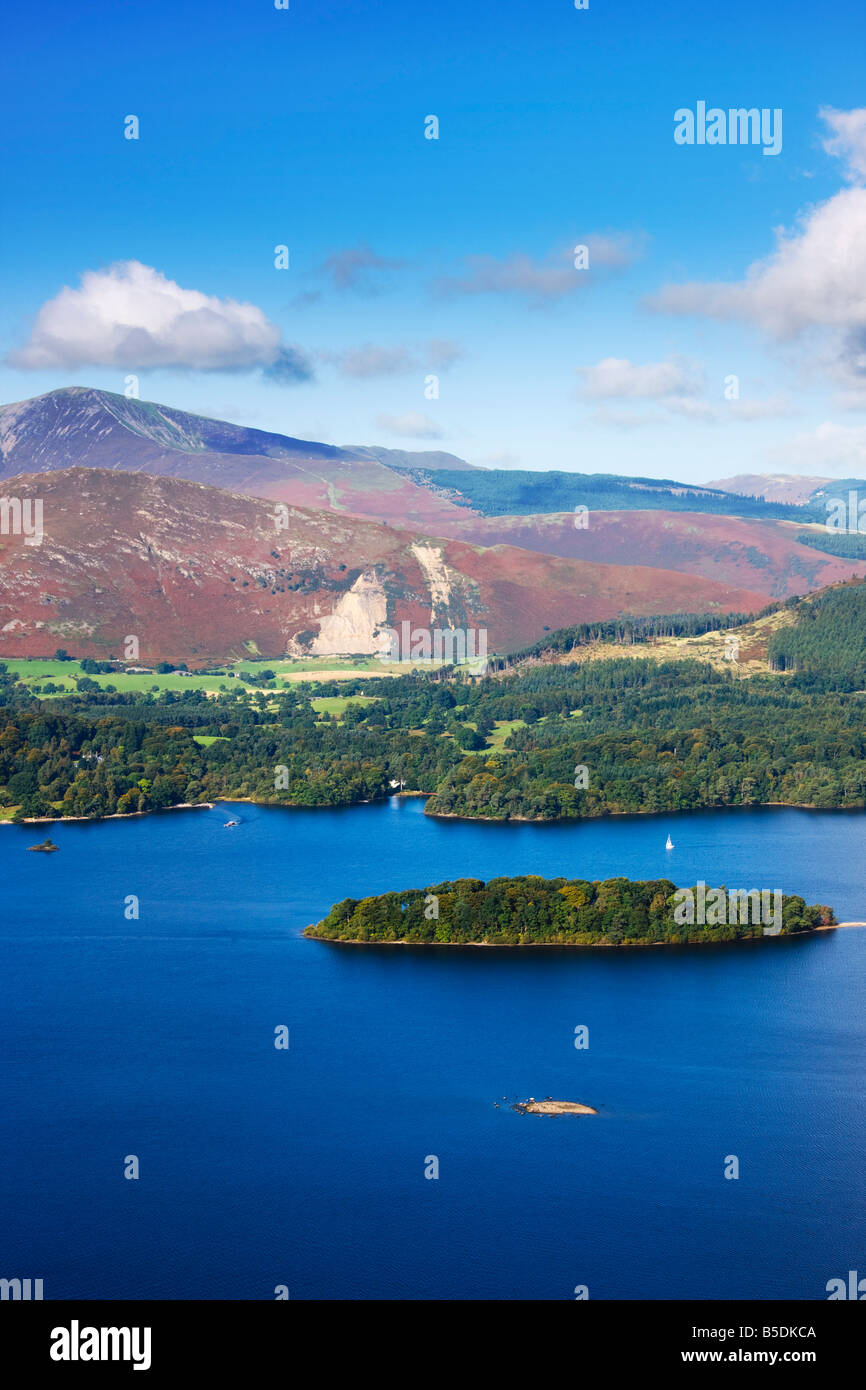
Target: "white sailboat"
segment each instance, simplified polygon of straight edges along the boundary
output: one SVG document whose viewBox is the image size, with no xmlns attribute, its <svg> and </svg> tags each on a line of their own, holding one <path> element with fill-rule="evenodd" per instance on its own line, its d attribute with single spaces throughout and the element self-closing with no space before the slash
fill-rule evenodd
<svg viewBox="0 0 866 1390">
<path fill-rule="evenodd" d="M 674 844 L 669 834 L 668 834 L 665 848 L 668 850 L 674 850 Z"/>
</svg>

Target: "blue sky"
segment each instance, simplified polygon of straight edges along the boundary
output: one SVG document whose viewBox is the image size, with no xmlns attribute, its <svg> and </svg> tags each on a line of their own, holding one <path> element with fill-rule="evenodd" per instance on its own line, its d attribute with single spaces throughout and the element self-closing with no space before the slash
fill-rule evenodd
<svg viewBox="0 0 866 1390">
<path fill-rule="evenodd" d="M 86 2 L 80 8 L 51 2 L 8 19 L 2 105 L 6 133 L 0 233 L 6 288 L 0 317 L 0 399 L 11 402 L 71 383 L 122 391 L 133 373 L 143 398 L 308 438 L 451 451 L 480 463 L 709 479 L 743 471 L 866 472 L 866 16 L 854 0 L 704 6 L 592 0 L 584 12 L 567 0 L 445 2 L 292 0 L 286 12 L 266 2 L 126 5 Z M 707 105 L 782 109 L 783 145 L 776 157 L 753 145 L 676 145 L 674 111 Z M 588 245 L 590 268 L 575 270 L 570 248 Z M 276 245 L 289 246 L 290 269 L 274 269 Z M 139 117 L 139 140 L 124 139 L 124 117 Z M 439 140 L 424 139 L 426 116 L 439 117 Z M 428 374 L 439 376 L 438 400 L 424 395 Z M 739 399 L 725 399 L 725 379 L 737 376 Z"/>
</svg>

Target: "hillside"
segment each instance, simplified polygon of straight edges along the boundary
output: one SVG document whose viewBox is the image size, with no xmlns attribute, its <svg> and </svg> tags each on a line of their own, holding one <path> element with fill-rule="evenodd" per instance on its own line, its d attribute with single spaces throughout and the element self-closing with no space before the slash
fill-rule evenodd
<svg viewBox="0 0 866 1390">
<path fill-rule="evenodd" d="M 701 576 L 724 584 L 744 586 L 761 593 L 768 599 L 783 599 L 866 573 L 866 553 L 860 557 L 835 556 L 797 543 L 801 533 L 789 523 L 686 512 L 648 511 L 594 511 L 588 515 L 586 528 L 576 527 L 573 513 L 506 517 L 458 516 L 443 523 L 443 534 L 464 537 L 481 545 L 508 544 L 565 557 L 615 564 L 634 563 Z M 823 529 L 818 541 L 827 538 Z"/>
<path fill-rule="evenodd" d="M 839 499 L 845 506 L 842 522 L 843 533 L 858 534 L 858 518 L 849 515 L 852 493 L 856 494 L 853 506 L 866 512 L 866 479 L 854 477 L 848 478 L 836 478 L 782 474 L 744 474 L 720 481 L 707 486 L 725 489 L 733 495 L 764 498 L 767 503 L 792 504 L 801 509 L 799 518 L 804 521 L 813 520 L 822 531 L 830 518 L 834 526 L 839 526 L 839 520 L 834 514 L 833 499 Z"/>
<path fill-rule="evenodd" d="M 741 474 L 708 483 L 708 487 L 748 497 L 763 497 L 765 501 L 799 505 L 807 503 L 816 489 L 832 480 L 826 477 L 785 474 Z"/>
<path fill-rule="evenodd" d="M 711 619 L 690 619 L 680 614 L 643 623 L 615 622 L 584 630 L 569 629 L 553 632 L 532 646 L 496 664 L 498 669 L 531 668 L 538 665 L 565 666 L 588 662 L 622 660 L 666 662 L 699 661 L 739 678 L 761 674 L 795 675 L 801 687 L 862 691 L 866 683 L 866 582 L 856 580 L 838 584 L 777 606 L 771 611 L 746 621 L 731 613 L 720 627 L 711 626 Z M 690 627 L 699 629 L 692 634 L 682 629 Z"/>
<path fill-rule="evenodd" d="M 866 682 L 866 584 L 857 583 L 838 586 L 810 596 L 796 605 L 792 612 L 792 621 L 774 633 L 769 643 L 768 658 L 773 670 L 793 673 L 821 687 L 862 688 Z"/>
<path fill-rule="evenodd" d="M 375 449 L 349 450 L 214 420 L 168 407 L 86 387 L 71 387 L 0 409 L 0 477 L 80 466 L 143 472 L 193 481 L 298 505 L 373 515 L 378 519 L 429 525 L 457 509 L 377 459 Z M 402 455 L 420 464 L 426 455 Z M 434 468 L 444 456 L 434 454 Z"/>
<path fill-rule="evenodd" d="M 798 528 L 763 504 L 672 481 L 595 475 L 476 469 L 450 453 L 392 450 L 373 445 L 342 448 L 215 420 L 104 391 L 75 386 L 0 409 L 0 477 L 9 492 L 22 474 L 48 479 L 75 467 L 106 475 L 83 480 L 98 525 L 76 525 L 66 483 L 41 482 L 38 493 L 58 506 L 46 546 L 17 554 L 18 569 L 0 577 L 4 592 L 42 595 L 8 612 L 3 644 L 10 655 L 51 654 L 42 638 L 58 630 L 63 642 L 93 641 L 86 654 L 101 655 L 136 623 L 159 635 L 168 656 L 207 660 L 257 650 L 268 655 L 372 651 L 376 620 L 487 628 L 489 650 L 507 651 L 533 642 L 549 630 L 626 614 L 759 612 L 769 600 L 781 600 L 866 574 L 866 556 L 849 536 L 829 549 L 826 529 L 811 522 L 809 508 L 781 507 L 803 524 Z M 121 484 L 109 487 L 106 477 L 145 476 L 163 480 L 169 491 L 142 504 L 158 539 L 156 549 L 180 560 L 191 555 L 196 581 L 163 566 L 157 573 L 123 509 Z M 282 503 L 308 518 L 297 526 L 300 571 L 310 571 L 306 549 L 320 547 L 328 565 L 287 587 L 274 569 L 271 503 Z M 210 502 L 183 485 L 198 485 L 261 503 L 239 548 L 209 549 Z M 439 559 L 454 572 L 441 622 L 430 617 Z M 88 611 L 83 557 L 103 574 L 95 615 Z M 252 577 L 236 575 L 245 602 L 225 596 L 226 570 L 247 564 Z M 239 530 L 221 502 L 219 524 L 225 542 Z M 68 547 L 53 570 L 47 560 L 51 540 Z M 116 556 L 135 554 L 136 562 L 115 576 Z M 589 507 L 585 529 L 564 505 Z M 826 514 L 821 493 L 809 504 Z M 224 625 L 216 610 L 237 615 Z M 740 504 L 750 516 L 726 514 Z M 432 559 L 423 557 L 433 536 Z"/>
<path fill-rule="evenodd" d="M 628 644 L 609 641 L 592 643 L 581 655 L 581 660 L 602 661 L 619 658 L 650 658 L 659 662 L 695 660 L 708 663 L 719 671 L 729 671 L 740 677 L 766 673 L 770 670 L 769 648 L 775 633 L 794 623 L 794 611 L 783 606 L 775 612 L 733 628 L 713 629 L 695 637 L 653 637 L 644 642 Z M 737 638 L 736 661 L 729 654 L 732 634 Z"/>
<path fill-rule="evenodd" d="M 342 449 L 356 459 L 373 458 L 393 469 L 405 470 L 420 469 L 427 471 L 435 471 L 441 469 L 464 472 L 471 471 L 480 471 L 478 467 L 450 453 L 439 451 L 407 451 L 377 446 L 345 445 Z"/>
<path fill-rule="evenodd" d="M 274 509 L 261 500 L 175 478 L 80 467 L 8 479 L 9 494 L 43 501 L 44 540 L 29 546 L 23 536 L 0 535 L 0 657 L 46 656 L 62 645 L 78 656 L 120 655 L 124 636 L 138 635 L 142 660 L 187 658 L 191 665 L 246 655 L 374 653 L 383 625 L 487 630 L 488 651 L 505 651 L 535 640 L 547 629 L 629 613 L 647 615 L 668 608 L 700 612 L 757 611 L 764 597 L 748 587 L 724 585 L 673 571 L 559 558 L 506 546 L 487 548 L 386 526 L 343 514 L 290 507 L 287 530 L 277 528 Z"/>
<path fill-rule="evenodd" d="M 467 511 L 498 517 L 572 512 L 580 504 L 592 511 L 660 511 L 744 516 L 764 520 L 824 521 L 827 511 L 819 498 L 807 507 L 761 501 L 708 485 L 691 485 L 672 480 L 577 472 L 481 469 L 443 451 L 413 452 L 372 445 L 339 447 L 199 416 L 175 408 L 86 387 L 70 387 L 0 408 L 0 479 L 20 473 L 83 466 L 139 471 L 176 477 L 301 505 L 348 511 L 377 519 L 427 525 L 466 517 Z"/>
<path fill-rule="evenodd" d="M 466 473 L 459 470 L 413 468 L 406 472 L 416 483 L 445 491 L 462 504 L 488 517 L 573 512 L 576 506 L 585 506 L 592 512 L 618 510 L 666 510 L 802 521 L 822 519 L 807 509 L 740 496 L 703 485 L 685 484 L 674 480 L 558 471 L 502 470 L 490 469 Z"/>
</svg>

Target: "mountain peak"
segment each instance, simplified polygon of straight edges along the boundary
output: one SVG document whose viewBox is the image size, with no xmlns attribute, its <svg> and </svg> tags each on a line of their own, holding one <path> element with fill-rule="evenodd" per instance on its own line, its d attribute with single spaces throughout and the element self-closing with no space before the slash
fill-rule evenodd
<svg viewBox="0 0 866 1390">
<path fill-rule="evenodd" d="M 0 478 L 72 467 L 94 467 L 178 477 L 234 491 L 326 510 L 361 513 L 382 521 L 432 526 L 458 509 L 404 475 L 401 465 L 420 467 L 468 467 L 451 455 L 408 454 L 371 447 L 352 450 L 227 422 L 98 388 L 72 385 L 0 409 Z"/>
</svg>

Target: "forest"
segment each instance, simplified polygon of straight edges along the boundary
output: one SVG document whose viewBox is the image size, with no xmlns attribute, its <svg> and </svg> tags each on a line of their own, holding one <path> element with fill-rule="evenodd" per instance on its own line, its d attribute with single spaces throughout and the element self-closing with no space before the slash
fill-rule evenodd
<svg viewBox="0 0 866 1390">
<path fill-rule="evenodd" d="M 826 519 L 826 509 L 782 503 L 769 503 L 760 498 L 697 487 L 692 488 L 672 480 L 554 471 L 479 469 L 474 471 L 439 469 L 426 473 L 415 466 L 398 470 L 447 494 L 454 501 L 487 515 L 526 515 L 573 511 L 578 504 L 593 510 L 669 510 L 807 522 Z"/>
<path fill-rule="evenodd" d="M 866 559 L 866 534 L 854 533 L 838 533 L 823 530 L 816 532 L 805 532 L 798 534 L 797 539 L 799 543 L 844 559 Z"/>
<path fill-rule="evenodd" d="M 532 662 L 480 679 L 459 671 L 416 672 L 382 681 L 361 673 L 346 680 L 228 691 L 209 698 L 203 691 L 123 692 L 88 687 L 66 695 L 35 694 L 0 664 L 0 818 L 99 816 L 156 810 L 182 803 L 235 799 L 290 806 L 342 806 L 385 798 L 397 782 L 405 791 L 426 794 L 429 815 L 544 820 L 772 804 L 849 808 L 866 807 L 866 585 L 854 583 L 795 602 L 796 622 L 772 635 L 770 659 L 789 674 L 743 677 L 698 661 L 657 662 L 645 656 L 559 665 Z"/>
<path fill-rule="evenodd" d="M 472 878 L 336 903 L 322 921 L 306 930 L 307 937 L 374 943 L 404 942 L 417 945 L 462 944 L 609 946 L 722 942 L 762 936 L 761 922 L 729 920 L 723 925 L 679 924 L 676 915 L 676 885 L 668 880 L 633 881 L 623 877 L 600 881 L 524 876 L 496 878 L 486 882 Z M 781 935 L 794 934 L 837 922 L 831 907 L 807 904 L 798 895 L 782 895 Z"/>
<path fill-rule="evenodd" d="M 655 663 L 642 659 L 592 663 L 581 667 L 542 667 L 527 671 L 519 681 L 526 727 L 513 729 L 504 748 L 481 759 L 466 758 L 449 771 L 426 807 L 430 814 L 549 820 L 620 813 L 643 813 L 776 803 L 825 807 L 866 805 L 866 726 L 863 695 L 838 692 L 809 693 L 770 676 L 741 680 L 698 663 Z M 567 691 L 571 710 L 550 708 L 557 693 Z"/>
<path fill-rule="evenodd" d="M 796 617 L 794 625 L 779 629 L 770 639 L 768 655 L 771 668 L 777 671 L 788 671 L 804 678 L 798 682 L 802 688 L 862 689 L 866 681 L 866 583 L 855 581 L 826 589 L 794 603 Z"/>
<path fill-rule="evenodd" d="M 639 644 L 656 637 L 696 637 L 711 631 L 738 627 L 774 612 L 784 605 L 772 602 L 756 612 L 716 614 L 678 613 L 645 617 L 625 616 L 615 619 L 574 625 L 554 631 L 537 642 L 501 657 L 494 657 L 488 663 L 490 670 L 508 670 L 530 658 L 571 653 L 577 648 L 595 643 Z"/>
</svg>

